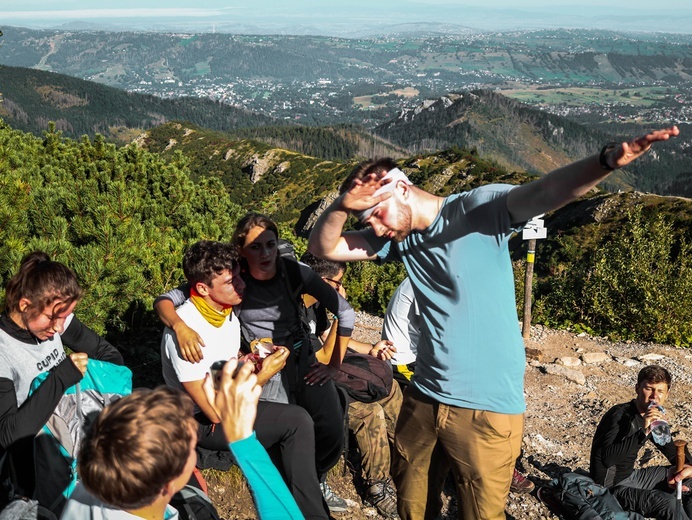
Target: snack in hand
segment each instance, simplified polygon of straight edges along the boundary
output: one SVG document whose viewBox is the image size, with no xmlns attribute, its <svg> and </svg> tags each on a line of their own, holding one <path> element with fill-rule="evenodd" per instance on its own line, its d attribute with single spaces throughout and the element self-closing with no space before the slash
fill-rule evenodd
<svg viewBox="0 0 692 520">
<path fill-rule="evenodd" d="M 257 354 L 262 359 L 266 357 L 275 351 L 275 346 L 274 346 L 272 338 L 263 338 L 258 340 L 253 340 L 250 345 L 253 354 Z"/>
<path fill-rule="evenodd" d="M 252 363 L 254 366 L 253 373 L 258 374 L 262 367 L 262 358 L 258 354 L 254 353 L 244 355 L 240 358 L 243 362 Z"/>
</svg>

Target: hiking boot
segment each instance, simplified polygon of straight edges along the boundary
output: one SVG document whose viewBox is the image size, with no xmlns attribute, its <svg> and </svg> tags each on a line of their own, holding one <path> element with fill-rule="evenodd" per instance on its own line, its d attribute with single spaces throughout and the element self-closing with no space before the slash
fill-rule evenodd
<svg viewBox="0 0 692 520">
<path fill-rule="evenodd" d="M 331 512 L 345 512 L 349 510 L 348 505 L 344 499 L 336 495 L 332 490 L 326 481 L 319 484 L 324 498 Z"/>
<path fill-rule="evenodd" d="M 562 504 L 560 498 L 556 495 L 555 489 L 549 486 L 543 486 L 538 488 L 536 495 L 540 502 L 544 504 L 550 511 L 562 517 L 567 517 L 568 513 Z"/>
<path fill-rule="evenodd" d="M 397 499 L 395 490 L 391 486 L 388 480 L 376 480 L 370 482 L 366 492 L 366 502 L 374 506 L 381 515 L 387 518 L 398 518 L 397 511 Z"/>
<path fill-rule="evenodd" d="M 518 471 L 514 469 L 513 475 L 510 487 L 510 491 L 521 494 L 531 493 L 535 487 L 534 483 L 527 478 Z"/>
</svg>

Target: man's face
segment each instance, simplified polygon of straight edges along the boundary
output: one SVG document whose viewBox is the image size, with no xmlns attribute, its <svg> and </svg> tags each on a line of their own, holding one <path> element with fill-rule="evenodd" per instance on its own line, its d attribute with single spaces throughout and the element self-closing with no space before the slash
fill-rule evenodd
<svg viewBox="0 0 692 520">
<path fill-rule="evenodd" d="M 332 287 L 340 294 L 345 298 L 346 294 L 343 285 L 344 270 L 340 270 L 337 274 L 330 278 L 322 277 L 322 279 Z"/>
<path fill-rule="evenodd" d="M 650 402 L 654 401 L 659 405 L 663 406 L 667 399 L 669 392 L 668 386 L 665 382 L 655 383 L 644 381 L 640 384 L 636 385 L 635 388 L 637 395 L 636 401 L 638 410 L 642 413 L 645 412 L 648 407 Z"/>
<path fill-rule="evenodd" d="M 240 304 L 245 290 L 245 284 L 240 275 L 240 267 L 237 263 L 231 271 L 225 270 L 211 279 L 211 285 L 206 285 L 202 284 L 206 289 L 206 295 L 210 304 L 219 310 Z"/>
<path fill-rule="evenodd" d="M 402 241 L 412 232 L 412 213 L 410 207 L 400 200 L 396 192 L 392 197 L 378 204 L 370 216 L 364 221 L 372 227 L 377 236 L 383 236 L 398 242 Z"/>
</svg>

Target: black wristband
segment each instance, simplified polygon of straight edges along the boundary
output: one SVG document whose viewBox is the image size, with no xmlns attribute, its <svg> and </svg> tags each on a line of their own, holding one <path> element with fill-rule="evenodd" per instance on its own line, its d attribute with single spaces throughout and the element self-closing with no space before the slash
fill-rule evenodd
<svg viewBox="0 0 692 520">
<path fill-rule="evenodd" d="M 614 171 L 617 167 L 612 167 L 608 164 L 607 159 L 607 153 L 615 149 L 619 144 L 615 142 L 610 142 L 603 146 L 600 152 L 599 157 L 599 162 L 603 170 L 610 171 Z"/>
</svg>

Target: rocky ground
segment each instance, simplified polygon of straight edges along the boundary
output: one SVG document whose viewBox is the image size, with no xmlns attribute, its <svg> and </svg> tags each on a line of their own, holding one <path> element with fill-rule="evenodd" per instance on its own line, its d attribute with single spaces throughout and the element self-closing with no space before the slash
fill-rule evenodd
<svg viewBox="0 0 692 520">
<path fill-rule="evenodd" d="M 523 451 L 520 468 L 538 486 L 567 471 L 587 471 L 592 436 L 601 417 L 612 406 L 633 398 L 637 372 L 646 364 L 657 363 L 668 369 L 674 379 L 667 406 L 674 437 L 692 441 L 692 401 L 687 400 L 692 390 L 692 352 L 663 345 L 643 343 L 616 343 L 582 334 L 551 330 L 532 326 L 530 338 L 524 340 L 528 353 L 525 377 L 525 391 L 527 406 Z M 229 485 L 227 477 L 210 474 L 211 495 L 226 520 L 254 518 L 247 491 L 243 486 Z M 351 512 L 333 515 L 338 520 L 381 519 L 375 509 L 362 504 L 352 474 L 342 475 L 341 465 L 328 477 L 332 488 L 351 502 Z M 507 517 L 515 520 L 553 519 L 557 517 L 536 498 L 535 493 L 528 495 L 510 494 L 506 509 Z M 381 320 L 359 313 L 355 338 L 375 342 L 379 337 Z M 645 465 L 665 462 L 649 442 L 640 455 Z M 454 500 L 447 497 L 443 519 L 457 518 Z M 356 458 L 352 452 L 351 465 Z"/>
</svg>

